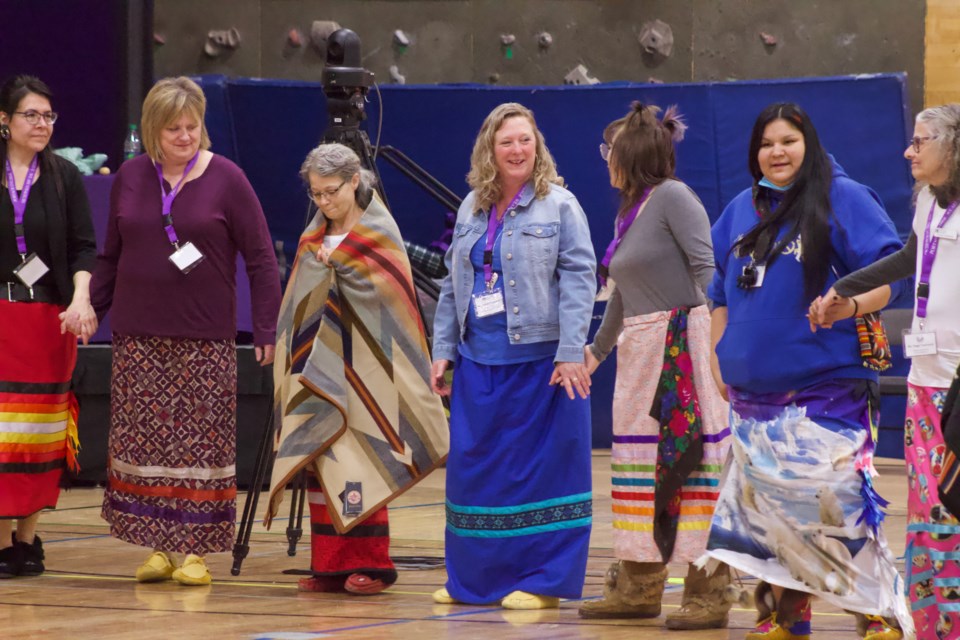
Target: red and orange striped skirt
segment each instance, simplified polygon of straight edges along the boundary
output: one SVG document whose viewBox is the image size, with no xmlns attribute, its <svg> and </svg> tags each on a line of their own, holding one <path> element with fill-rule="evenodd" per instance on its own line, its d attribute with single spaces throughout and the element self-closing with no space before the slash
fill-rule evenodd
<svg viewBox="0 0 960 640">
<path fill-rule="evenodd" d="M 69 388 L 77 356 L 77 341 L 71 333 L 61 335 L 59 314 L 63 309 L 53 304 L 0 301 L 0 392 L 0 518 L 21 518 L 57 505 L 61 475 L 65 467 L 76 468 L 77 434 L 77 403 Z"/>
</svg>

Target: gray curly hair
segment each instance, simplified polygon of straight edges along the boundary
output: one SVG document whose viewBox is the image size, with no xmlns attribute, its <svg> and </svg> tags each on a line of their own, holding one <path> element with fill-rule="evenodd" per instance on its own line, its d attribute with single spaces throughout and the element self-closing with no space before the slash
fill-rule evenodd
<svg viewBox="0 0 960 640">
<path fill-rule="evenodd" d="M 372 171 L 361 167 L 360 159 L 354 151 L 348 147 L 339 143 L 324 143 L 311 150 L 306 157 L 301 167 L 299 174 L 304 183 L 309 186 L 309 175 L 312 173 L 322 177 L 334 176 L 348 181 L 356 174 L 360 174 L 360 181 L 357 191 L 357 201 L 360 206 L 366 207 L 371 200 L 376 182 L 376 178 Z"/>
<path fill-rule="evenodd" d="M 920 112 L 916 117 L 916 122 L 925 124 L 933 137 L 932 143 L 936 144 L 942 155 L 942 161 L 948 168 L 949 176 L 945 184 L 930 187 L 941 206 L 960 198 L 960 104 L 952 103 L 928 108 Z"/>
</svg>

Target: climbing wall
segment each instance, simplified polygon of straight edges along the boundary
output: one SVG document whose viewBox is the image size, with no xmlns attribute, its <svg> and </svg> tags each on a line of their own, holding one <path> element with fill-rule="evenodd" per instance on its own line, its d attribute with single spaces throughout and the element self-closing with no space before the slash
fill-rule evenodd
<svg viewBox="0 0 960 640">
<path fill-rule="evenodd" d="M 907 71 L 912 104 L 922 104 L 926 0 L 769 1 L 717 0 L 397 0 L 155 0 L 155 75 L 214 73 L 241 76 L 318 80 L 325 58 L 323 36 L 332 23 L 354 29 L 363 41 L 364 65 L 376 74 L 378 82 L 418 84 L 471 82 L 506 85 L 547 85 L 619 81 L 675 82 L 836 75 L 898 71 Z"/>
</svg>

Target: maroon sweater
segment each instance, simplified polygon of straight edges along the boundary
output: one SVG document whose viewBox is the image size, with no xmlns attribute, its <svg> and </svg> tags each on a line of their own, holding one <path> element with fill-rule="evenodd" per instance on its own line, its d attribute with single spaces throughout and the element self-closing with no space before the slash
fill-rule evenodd
<svg viewBox="0 0 960 640">
<path fill-rule="evenodd" d="M 264 214 L 253 189 L 240 168 L 226 158 L 215 154 L 202 176 L 183 185 L 174 202 L 171 213 L 180 244 L 191 241 L 206 258 L 186 275 L 168 259 L 174 249 L 164 232 L 161 211 L 161 193 L 156 171 L 147 154 L 122 164 L 113 185 L 105 246 L 98 259 L 91 287 L 92 303 L 100 319 L 112 308 L 111 325 L 114 333 L 132 336 L 154 336 L 216 340 L 236 337 L 236 253 L 243 255 L 250 282 L 254 339 L 256 345 L 274 344 L 280 297 L 278 268 Z"/>
</svg>

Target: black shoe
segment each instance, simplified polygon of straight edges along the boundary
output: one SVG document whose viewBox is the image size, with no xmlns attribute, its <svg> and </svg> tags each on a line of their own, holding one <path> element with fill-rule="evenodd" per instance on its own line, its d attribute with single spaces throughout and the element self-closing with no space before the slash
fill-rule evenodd
<svg viewBox="0 0 960 640">
<path fill-rule="evenodd" d="M 36 576 L 40 575 L 46 570 L 43 561 L 45 557 L 40 537 L 35 534 L 33 543 L 29 544 L 19 541 L 16 542 L 16 546 L 20 548 L 22 558 L 20 571 L 19 575 L 26 576 Z"/>
<path fill-rule="evenodd" d="M 12 546 L 0 550 L 0 579 L 4 579 L 13 578 L 19 575 L 22 569 L 23 561 L 21 546 L 15 542 Z"/>
</svg>

